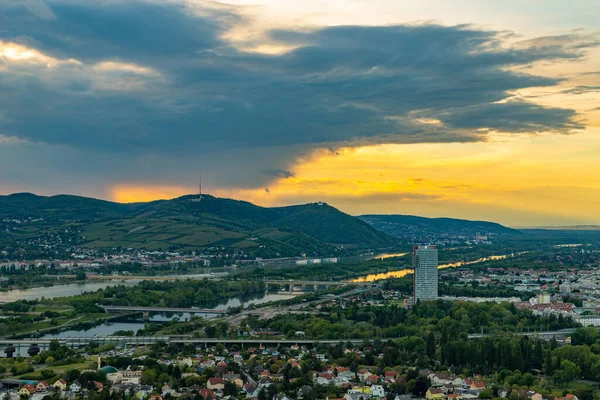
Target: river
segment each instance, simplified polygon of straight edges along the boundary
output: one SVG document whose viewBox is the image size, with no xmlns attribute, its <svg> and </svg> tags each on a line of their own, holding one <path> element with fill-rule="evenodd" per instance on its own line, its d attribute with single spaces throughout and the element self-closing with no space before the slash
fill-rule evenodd
<svg viewBox="0 0 600 400">
<path fill-rule="evenodd" d="M 413 273 L 413 269 L 401 269 L 403 270 L 392 271 L 381 273 L 371 274 L 353 279 L 352 282 L 372 282 L 389 279 L 396 278 L 400 278 Z M 450 268 L 454 268 L 469 265 L 475 264 L 483 262 L 497 260 L 506 259 L 510 255 L 494 255 L 467 262 L 462 262 L 443 264 L 438 266 L 438 269 Z"/>
<path fill-rule="evenodd" d="M 219 274 L 189 274 L 185 275 L 155 276 L 140 276 L 138 280 L 128 276 L 124 280 L 117 277 L 100 281 L 96 280 L 91 281 L 65 284 L 57 284 L 53 286 L 36 287 L 28 289 L 0 292 L 0 303 L 5 303 L 20 300 L 32 300 L 44 298 L 49 299 L 59 297 L 75 296 L 87 292 L 94 292 L 100 289 L 104 289 L 110 286 L 124 285 L 125 286 L 134 286 L 146 279 L 159 280 L 202 279 L 219 277 Z"/>
<path fill-rule="evenodd" d="M 47 333 L 41 337 L 45 338 L 70 337 L 76 337 L 100 335 L 110 335 L 119 330 L 131 330 L 136 332 L 144 327 L 143 317 L 140 313 L 138 316 L 112 320 L 103 322 L 97 325 L 80 329 L 70 329 L 60 332 Z M 238 307 L 242 306 L 246 308 L 251 305 L 256 305 L 293 298 L 301 293 L 292 294 L 284 293 L 267 293 L 263 297 L 247 300 L 242 300 L 238 298 L 231 299 L 215 307 L 216 310 L 226 310 L 232 307 Z M 149 322 L 159 323 L 169 321 L 178 318 L 181 320 L 190 319 L 190 313 L 167 313 L 151 312 Z M 197 313 L 196 316 L 207 318 L 213 318 L 215 314 L 203 314 Z"/>
<path fill-rule="evenodd" d="M 49 299 L 59 297 L 73 296 L 81 294 L 85 292 L 93 292 L 111 286 L 122 285 L 129 286 L 133 286 L 141 282 L 137 280 L 117 281 L 108 280 L 99 282 L 87 282 L 64 284 L 58 284 L 53 286 L 37 287 L 28 289 L 0 292 L 0 303 L 5 303 L 20 300 L 32 300 L 44 298 Z"/>
</svg>

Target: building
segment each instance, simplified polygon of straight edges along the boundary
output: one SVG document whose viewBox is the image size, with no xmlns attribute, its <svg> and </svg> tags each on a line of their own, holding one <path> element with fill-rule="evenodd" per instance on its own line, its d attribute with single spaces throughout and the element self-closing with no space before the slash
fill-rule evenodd
<svg viewBox="0 0 600 400">
<path fill-rule="evenodd" d="M 585 327 L 592 326 L 600 327 L 600 316 L 598 315 L 576 315 L 573 319 L 574 319 L 574 321 L 579 323 Z"/>
<path fill-rule="evenodd" d="M 142 372 L 140 371 L 120 371 L 119 373 L 121 376 L 120 382 L 125 385 L 127 384 L 131 384 L 138 385 L 141 383 Z"/>
<path fill-rule="evenodd" d="M 26 384 L 22 386 L 19 391 L 19 395 L 25 397 L 25 396 L 28 397 L 32 395 L 36 392 L 36 388 L 34 385 L 30 384 Z"/>
<path fill-rule="evenodd" d="M 213 390 L 223 390 L 224 388 L 224 383 L 225 383 L 223 379 L 219 377 L 211 377 L 210 379 L 209 377 L 207 384 L 207 388 Z"/>
<path fill-rule="evenodd" d="M 53 384 L 53 387 L 63 391 L 67 390 L 67 382 L 63 379 L 62 378 L 58 380 Z"/>
<path fill-rule="evenodd" d="M 73 393 L 79 393 L 81 389 L 81 384 L 78 382 L 80 381 L 75 380 L 70 386 L 70 391 Z"/>
<path fill-rule="evenodd" d="M 437 388 L 429 388 L 427 392 L 426 393 L 426 398 L 427 400 L 438 399 L 442 399 L 445 397 L 443 392 L 441 389 Z"/>
<path fill-rule="evenodd" d="M 413 255 L 414 279 L 414 300 L 415 304 L 419 300 L 429 300 L 438 298 L 438 251 L 436 246 L 422 246 L 414 246 Z"/>
</svg>

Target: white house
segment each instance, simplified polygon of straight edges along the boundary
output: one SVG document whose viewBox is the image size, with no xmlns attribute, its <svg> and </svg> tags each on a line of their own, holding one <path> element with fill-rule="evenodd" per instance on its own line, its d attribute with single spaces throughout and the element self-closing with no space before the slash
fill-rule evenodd
<svg viewBox="0 0 600 400">
<path fill-rule="evenodd" d="M 70 391 L 74 393 L 79 393 L 81 389 L 81 385 L 76 379 L 70 386 Z"/>
<path fill-rule="evenodd" d="M 385 396 L 385 391 L 382 385 L 373 385 L 372 384 L 370 394 L 371 392 L 371 396 L 381 398 Z"/>
</svg>

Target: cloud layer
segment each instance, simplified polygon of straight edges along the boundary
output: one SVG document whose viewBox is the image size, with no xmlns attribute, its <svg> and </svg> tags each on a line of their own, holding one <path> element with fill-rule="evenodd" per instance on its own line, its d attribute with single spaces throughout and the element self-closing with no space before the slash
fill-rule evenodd
<svg viewBox="0 0 600 400">
<path fill-rule="evenodd" d="M 294 50 L 276 55 L 244 52 L 223 38 L 225 32 L 246 22 L 234 9 L 193 9 L 183 4 L 133 0 L 124 1 L 42 0 L 0 3 L 0 136 L 14 139 L 0 142 L 0 182 L 18 181 L 34 184 L 42 167 L 50 168 L 55 185 L 69 180 L 111 184 L 119 180 L 187 184 L 199 169 L 222 186 L 260 187 L 275 179 L 294 176 L 288 167 L 312 149 L 363 144 L 484 141 L 492 131 L 520 134 L 545 132 L 568 133 L 583 127 L 574 110 L 548 107 L 512 98 L 514 90 L 558 85 L 561 80 L 516 71 L 535 63 L 581 59 L 588 47 L 598 45 L 596 37 L 577 34 L 539 38 L 508 45 L 513 33 L 492 31 L 472 26 L 446 26 L 430 24 L 362 27 L 343 26 L 305 30 L 276 30 L 268 32 L 269 41 Z M 25 167 L 12 162 L 20 157 L 31 163 Z M 86 165 L 73 170 L 73 161 Z"/>
</svg>

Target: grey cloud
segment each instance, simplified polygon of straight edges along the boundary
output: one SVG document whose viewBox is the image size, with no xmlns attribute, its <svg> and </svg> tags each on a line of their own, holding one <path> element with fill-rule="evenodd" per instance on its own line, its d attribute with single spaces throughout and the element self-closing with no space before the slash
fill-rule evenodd
<svg viewBox="0 0 600 400">
<path fill-rule="evenodd" d="M 0 4 L 0 40 L 20 42 L 59 60 L 77 59 L 83 65 L 63 63 L 55 68 L 11 66 L 10 62 L 0 60 L 0 93 L 0 133 L 51 146 L 65 146 L 98 160 L 126 160 L 97 167 L 101 170 L 125 168 L 127 172 L 112 175 L 143 179 L 172 179 L 179 182 L 192 178 L 193 173 L 174 174 L 183 165 L 193 170 L 213 169 L 214 178 L 225 184 L 257 185 L 291 175 L 289 170 L 296 158 L 318 147 L 334 149 L 346 145 L 387 143 L 462 142 L 486 140 L 486 129 L 522 134 L 542 131 L 563 132 L 581 128 L 574 110 L 545 107 L 522 101 L 508 101 L 511 91 L 525 88 L 558 85 L 558 79 L 512 72 L 509 68 L 539 61 L 582 58 L 584 49 L 595 44 L 593 37 L 542 38 L 507 49 L 504 41 L 508 33 L 465 26 L 422 25 L 373 27 L 342 26 L 304 31 L 271 31 L 271 39 L 300 47 L 281 55 L 246 54 L 220 38 L 233 25 L 245 22 L 232 11 L 206 11 L 204 16 L 194 15 L 181 6 L 136 0 L 103 2 L 49 0 L 45 3 L 56 18 L 45 18 L 16 2 Z M 98 76 L 92 66 L 103 61 L 131 63 L 157 71 L 155 76 L 124 71 Z M 151 176 L 142 160 L 151 159 L 159 153 L 164 177 Z M 441 120 L 439 125 L 422 124 L 420 117 Z"/>
<path fill-rule="evenodd" d="M 285 178 L 290 178 L 295 176 L 296 175 L 292 172 L 288 170 L 267 170 L 263 171 L 263 174 L 270 177 Z"/>
<path fill-rule="evenodd" d="M 580 85 L 582 86 L 578 86 L 568 89 L 564 90 L 560 93 L 567 94 L 576 94 L 576 95 L 594 92 L 600 92 L 600 86 L 599 86 Z"/>
</svg>

